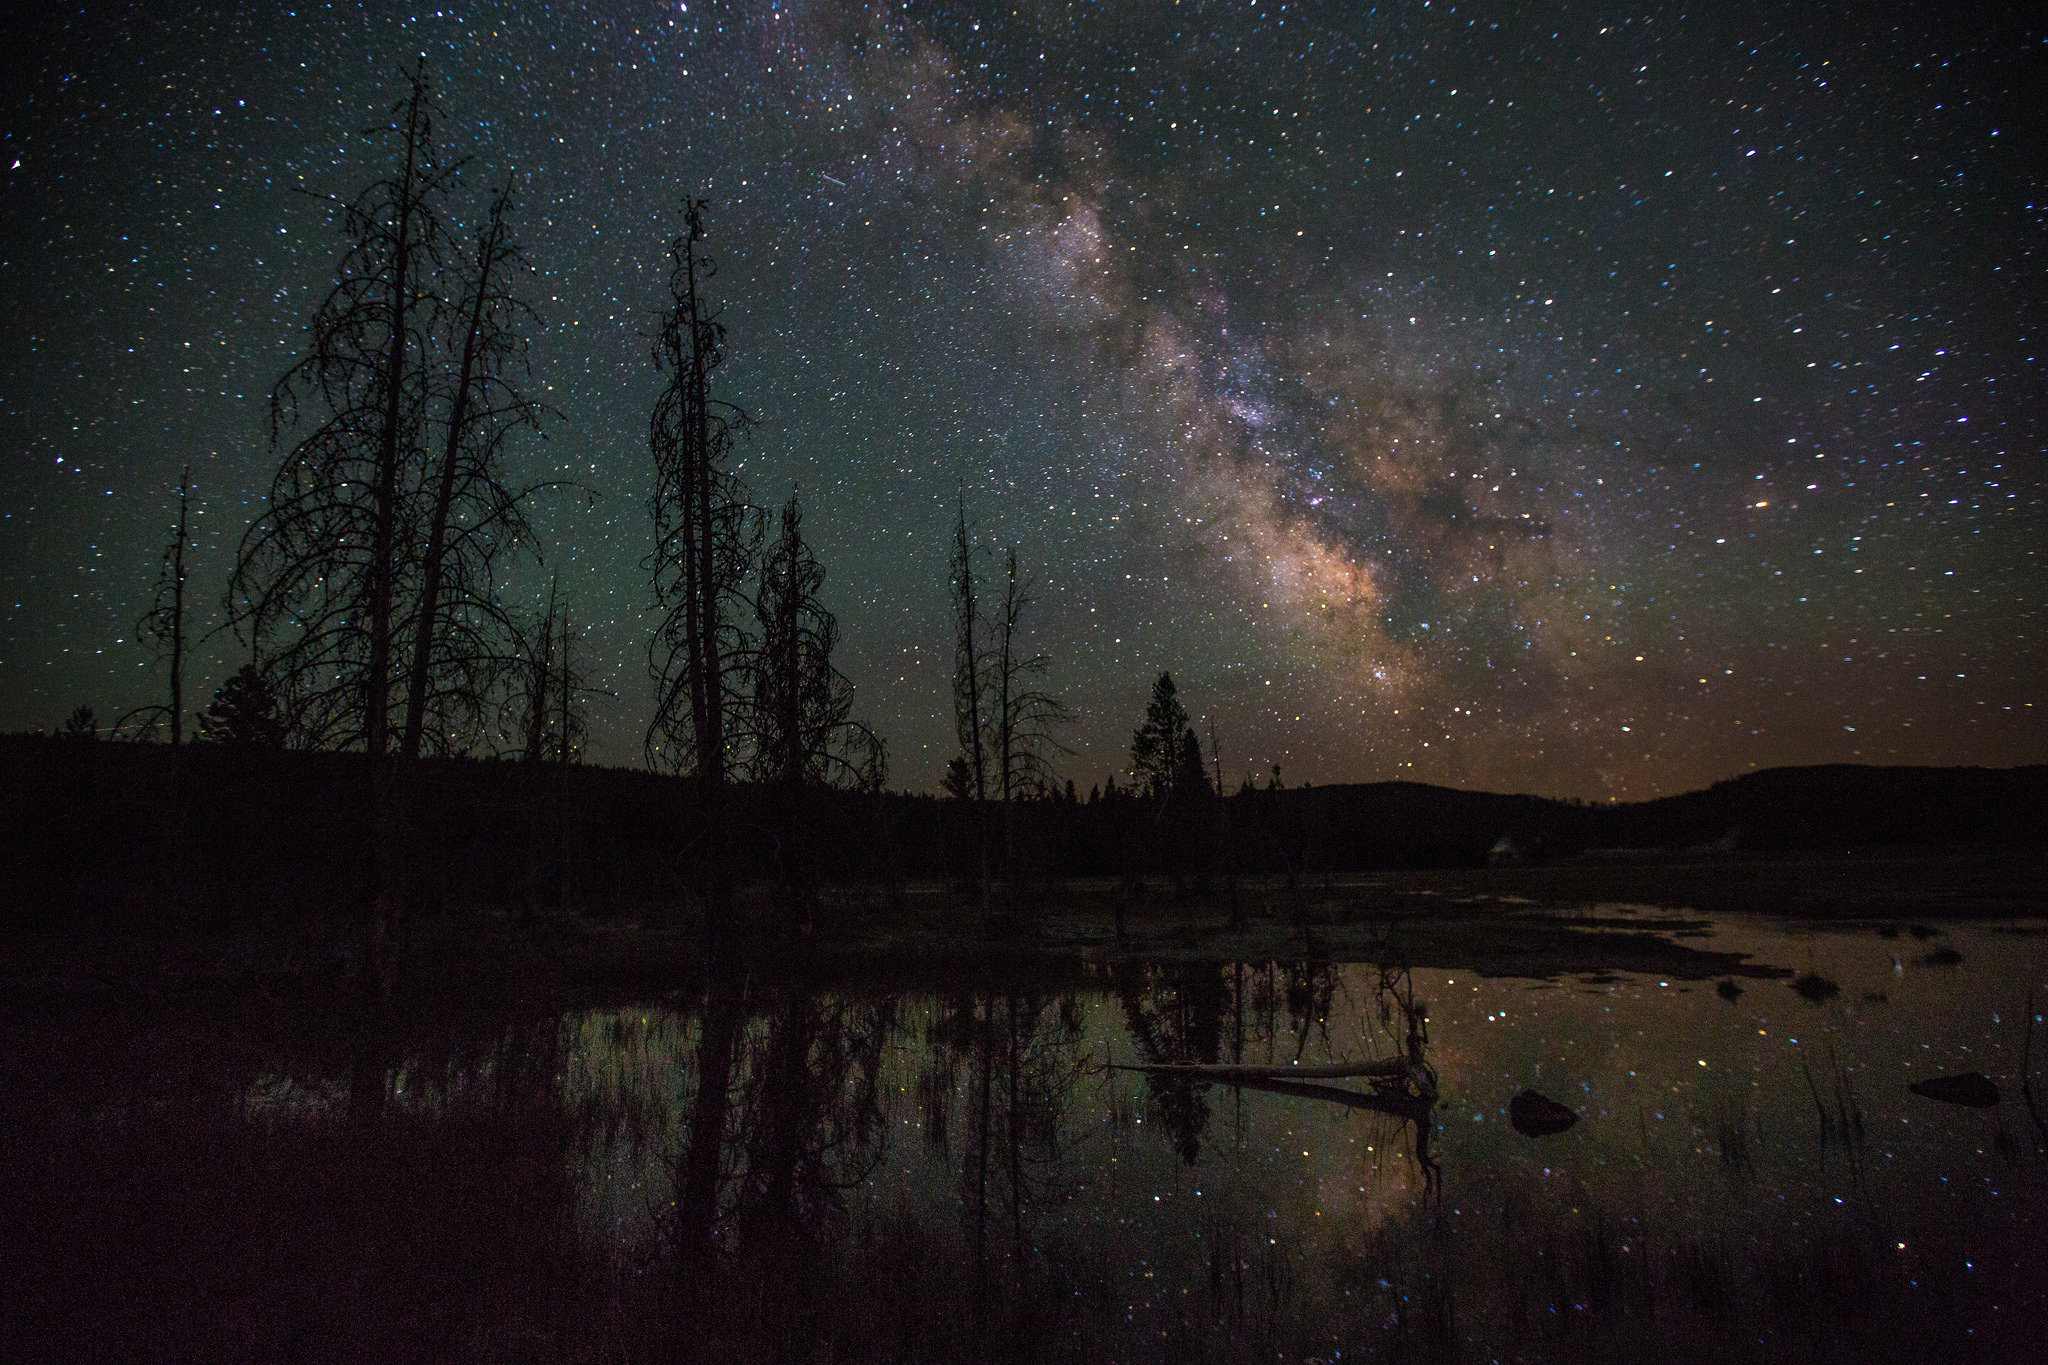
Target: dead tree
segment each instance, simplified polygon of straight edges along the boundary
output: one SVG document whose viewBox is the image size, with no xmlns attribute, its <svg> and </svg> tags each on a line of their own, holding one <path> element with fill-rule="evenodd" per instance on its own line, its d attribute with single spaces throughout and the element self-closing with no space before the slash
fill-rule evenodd
<svg viewBox="0 0 2048 1365">
<path fill-rule="evenodd" d="M 465 748 L 450 731 L 475 733 L 481 725 L 480 707 L 493 690 L 495 668 L 508 657 L 513 626 L 496 593 L 493 568 L 501 551 L 531 537 L 522 504 L 534 490 L 508 487 L 503 470 L 504 445 L 513 432 L 538 425 L 546 409 L 516 386 L 514 372 L 524 369 L 528 342 L 521 325 L 535 322 L 532 309 L 511 290 L 516 277 L 530 268 L 509 227 L 516 183 L 509 176 L 491 202 L 464 265 L 463 292 L 448 315 L 442 353 L 453 362 L 441 385 L 437 466 L 428 472 L 431 493 L 413 619 L 407 702 L 400 753 L 417 758 L 430 721 L 430 702 L 443 719 L 440 748 Z"/>
<path fill-rule="evenodd" d="M 734 445 L 751 424 L 744 410 L 710 395 L 710 375 L 726 358 L 725 328 L 704 296 L 704 285 L 714 272 L 714 260 L 698 249 L 705 236 L 705 201 L 692 200 L 685 207 L 685 232 L 672 243 L 671 299 L 653 349 L 655 366 L 670 377 L 650 419 L 650 449 L 656 470 L 650 504 L 656 540 L 646 560 L 659 619 L 649 644 L 649 667 L 656 685 L 655 710 L 644 741 L 649 762 L 692 777 L 706 840 L 707 938 L 715 944 L 730 897 L 725 800 L 734 765 L 726 726 L 745 685 L 745 641 L 741 619 L 742 591 L 760 534 L 742 485 L 728 464 Z"/>
<path fill-rule="evenodd" d="M 572 763 L 580 753 L 588 728 L 588 698 L 615 695 L 591 684 L 589 668 L 579 661 L 575 646 L 580 636 L 565 604 L 560 601 L 558 580 L 552 585 L 543 616 L 525 632 L 520 662 L 517 697 L 518 739 L 511 747 L 526 762 Z"/>
<path fill-rule="evenodd" d="M 955 660 L 954 699 L 957 737 L 972 782 L 971 795 L 976 802 L 988 799 L 987 729 L 983 698 L 987 658 L 982 641 L 983 625 L 976 586 L 975 550 L 971 543 L 962 492 L 959 503 L 952 557 L 950 584 L 954 609 Z"/>
<path fill-rule="evenodd" d="M 295 742 L 309 747 L 360 748 L 373 755 L 465 751 L 480 739 L 514 649 L 512 622 L 498 597 L 494 578 L 503 552 L 529 538 L 522 505 L 534 490 L 510 488 L 502 472 L 509 437 L 540 420 L 545 409 L 517 388 L 532 313 L 512 292 L 525 260 L 511 235 L 512 183 L 494 195 L 469 245 L 458 243 L 447 208 L 463 162 L 443 162 L 434 150 L 432 89 L 418 67 L 386 133 L 397 141 L 393 170 L 339 208 L 344 245 L 334 284 L 311 319 L 309 351 L 281 379 L 271 394 L 271 443 L 285 449 L 265 509 L 244 537 L 230 586 L 230 618 L 281 693 Z"/>
<path fill-rule="evenodd" d="M 853 685 L 831 662 L 838 638 L 836 620 L 819 599 L 825 572 L 802 536 L 800 503 L 794 493 L 780 513 L 779 530 L 762 555 L 755 599 L 756 624 L 741 747 L 747 752 L 747 777 L 773 792 L 783 884 L 801 924 L 808 932 L 814 911 L 806 833 L 807 795 L 812 788 L 831 786 L 879 792 L 886 775 L 885 751 L 870 729 L 851 719 Z"/>
<path fill-rule="evenodd" d="M 1020 572 L 1015 550 L 1006 551 L 1003 591 L 994 620 L 990 667 L 991 699 L 989 748 L 995 758 L 1003 826 L 1003 850 L 1006 884 L 1013 884 L 1017 875 L 1016 804 L 1042 796 L 1051 789 L 1054 778 L 1047 751 L 1061 748 L 1052 731 L 1072 718 L 1063 702 L 1041 684 L 1051 660 L 1043 653 L 1027 652 L 1021 636 L 1024 613 L 1034 602 L 1030 578 Z"/>
<path fill-rule="evenodd" d="M 545 612 L 531 636 L 526 655 L 526 675 L 524 679 L 522 739 L 519 749 L 521 758 L 528 762 L 538 762 L 544 757 L 551 720 L 557 625 L 557 581 L 551 588 Z"/>
<path fill-rule="evenodd" d="M 531 315 L 508 291 L 522 259 L 508 232 L 511 183 L 494 198 L 469 250 L 457 245 L 446 213 L 462 162 L 443 162 L 434 150 L 432 93 L 423 67 L 414 67 L 388 132 L 397 141 L 392 171 L 340 208 L 345 247 L 333 284 L 311 321 L 309 351 L 272 389 L 272 445 L 297 437 L 281 461 L 266 507 L 245 535 L 230 586 L 229 614 L 281 694 L 295 742 L 312 747 L 360 748 L 373 759 L 373 850 L 378 888 L 364 926 L 363 978 L 385 997 L 395 981 L 400 920 L 418 878 L 411 773 L 381 761 L 394 753 L 411 760 L 426 743 L 441 751 L 464 751 L 480 739 L 515 650 L 510 618 L 496 595 L 497 557 L 527 536 L 521 503 L 500 475 L 507 438 L 542 412 L 509 381 L 525 354 L 520 325 Z"/>
<path fill-rule="evenodd" d="M 283 692 L 297 741 L 315 747 L 360 747 L 375 756 L 389 752 L 395 623 L 408 571 L 418 566 L 401 552 L 417 511 L 410 494 L 422 456 L 432 388 L 428 357 L 442 300 L 438 292 L 447 241 L 441 205 L 457 168 L 437 161 L 431 133 L 433 106 L 425 71 L 415 67 L 391 130 L 398 138 L 397 167 L 342 208 L 344 250 L 334 285 L 312 319 L 310 352 L 290 369 L 271 394 L 271 443 L 281 447 L 311 406 L 325 415 L 285 453 L 264 510 L 244 537 L 230 586 L 229 614 Z"/>
<path fill-rule="evenodd" d="M 185 594 L 187 579 L 186 554 L 190 540 L 189 523 L 190 465 L 184 469 L 179 488 L 177 523 L 171 543 L 164 550 L 156 592 L 149 612 L 136 625 L 138 639 L 149 644 L 158 662 L 168 664 L 168 704 L 143 707 L 116 722 L 117 733 L 132 722 L 143 736 L 153 734 L 156 724 L 167 717 L 170 741 L 174 746 L 183 743 L 183 689 L 185 656 L 187 647 Z"/>
<path fill-rule="evenodd" d="M 961 749 L 957 772 L 949 765 L 948 790 L 968 800 L 975 847 L 977 890 L 983 910 L 986 914 L 991 883 L 987 802 L 989 791 L 988 717 L 986 711 L 988 655 L 984 642 L 985 629 L 976 583 L 976 550 L 970 538 L 963 491 L 960 495 L 950 570 L 950 584 L 954 621 L 955 666 L 953 692 L 957 738 Z"/>
</svg>

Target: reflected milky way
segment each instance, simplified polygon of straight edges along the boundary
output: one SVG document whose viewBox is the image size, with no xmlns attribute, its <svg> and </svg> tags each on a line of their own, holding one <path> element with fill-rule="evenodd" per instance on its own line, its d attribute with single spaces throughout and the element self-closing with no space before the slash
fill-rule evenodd
<svg viewBox="0 0 2048 1365">
<path fill-rule="evenodd" d="M 1216 723 L 1224 767 L 1327 781 L 1403 778 L 1591 796 L 1650 796 L 1779 762 L 2041 762 L 2042 380 L 2028 318 L 2039 309 L 2044 147 L 2025 81 L 2045 34 L 1976 29 L 1940 6 L 1906 7 L 1881 31 L 1841 9 L 1621 7 L 1556 16 L 1532 7 L 1149 3 L 1106 5 L 619 4 L 147 18 L 109 7 L 8 25 L 23 68 L 5 98 L 0 295 L 13 321 L 0 370 L 6 460 L 0 726 L 51 727 L 83 700 L 106 717 L 156 697 L 134 637 L 187 458 L 201 492 L 200 594 L 211 603 L 270 470 L 263 397 L 295 353 L 338 251 L 316 192 L 352 194 L 388 149 L 358 136 L 397 95 L 399 63 L 423 51 L 440 84 L 443 144 L 475 154 L 470 198 L 505 168 L 524 177 L 533 300 L 549 324 L 535 366 L 561 419 L 518 457 L 528 476 L 577 480 L 598 498 L 555 497 L 538 514 L 546 563 L 517 573 L 514 592 L 537 596 L 557 567 L 612 701 L 596 718 L 596 758 L 631 762 L 645 722 L 647 340 L 683 195 L 707 195 L 734 353 L 727 393 L 762 419 L 742 473 L 763 503 L 803 490 L 863 713 L 890 742 L 896 783 L 928 788 L 949 754 L 946 534 L 961 489 L 988 545 L 1014 545 L 1041 587 L 1034 634 L 1079 713 L 1068 770 L 1084 789 L 1118 768 L 1152 676 L 1171 668 L 1193 713 Z M 222 635 L 196 669 L 216 685 L 241 656 Z"/>
</svg>

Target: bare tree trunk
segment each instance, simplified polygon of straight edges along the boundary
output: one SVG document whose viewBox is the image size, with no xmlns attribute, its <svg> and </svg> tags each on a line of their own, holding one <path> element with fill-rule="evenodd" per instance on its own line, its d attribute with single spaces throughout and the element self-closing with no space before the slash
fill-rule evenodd
<svg viewBox="0 0 2048 1365">
<path fill-rule="evenodd" d="M 983 713 L 981 629 L 973 570 L 973 551 L 968 534 L 963 494 L 959 501 L 953 564 L 956 641 L 955 705 L 957 733 L 973 779 L 973 819 L 978 867 L 978 892 L 984 917 L 989 910 L 990 874 L 986 802 L 988 791 L 986 718 Z"/>
<path fill-rule="evenodd" d="M 419 149 L 425 87 L 416 80 L 408 103 L 405 162 L 396 208 L 398 219 L 391 282 L 391 322 L 384 382 L 384 407 L 376 472 L 370 594 L 369 651 L 365 701 L 365 748 L 375 758 L 382 758 L 389 746 L 389 701 L 393 607 L 396 585 L 396 507 L 401 425 L 411 300 L 409 296 L 417 154 Z"/>
<path fill-rule="evenodd" d="M 416 79 L 408 102 L 405 165 L 395 206 L 398 220 L 391 279 L 391 323 L 384 383 L 384 408 L 375 479 L 367 676 L 365 680 L 364 746 L 372 764 L 372 856 L 377 885 L 364 941 L 364 984 L 377 1001 L 387 1000 L 395 985 L 399 930 L 408 881 L 404 840 L 407 822 L 400 809 L 402 794 L 388 765 L 392 619 L 396 585 L 397 483 L 410 309 L 411 235 L 425 86 Z"/>
<path fill-rule="evenodd" d="M 170 672 L 170 730 L 172 746 L 180 745 L 183 734 L 183 678 L 185 643 L 185 620 L 184 597 L 186 574 L 184 558 L 188 529 L 188 509 L 190 469 L 188 464 L 181 480 L 177 537 L 172 554 L 171 572 L 173 592 Z"/>
<path fill-rule="evenodd" d="M 987 1189 L 992 1120 L 993 1017 L 986 1011 L 979 1021 L 978 1056 L 978 1086 L 974 1164 L 974 1212 L 976 1257 L 982 1284 L 986 1285 L 989 1267 L 987 1261 Z"/>
<path fill-rule="evenodd" d="M 558 734 L 558 763 L 565 766 L 571 762 L 575 751 L 572 733 L 572 704 L 574 689 L 571 649 L 571 625 L 565 609 L 560 618 L 559 648 L 555 652 L 559 660 L 560 670 L 558 675 L 556 706 Z"/>
<path fill-rule="evenodd" d="M 743 432 L 749 422 L 744 411 L 710 398 L 709 376 L 723 358 L 723 328 L 714 316 L 706 316 L 700 285 L 713 266 L 697 249 L 705 235 L 703 202 L 691 200 L 685 207 L 685 230 L 672 245 L 671 303 L 655 347 L 655 364 L 672 376 L 652 413 L 649 444 L 657 466 L 653 509 L 657 543 L 649 558 L 658 602 L 666 614 L 650 648 L 650 664 L 661 690 L 647 742 L 650 759 L 667 747 L 676 768 L 688 768 L 704 852 L 701 862 L 706 950 L 715 963 L 731 900 L 730 837 L 725 807 L 730 758 L 728 754 L 724 600 L 738 590 L 745 547 L 744 513 L 735 480 L 718 466 L 736 427 Z"/>
<path fill-rule="evenodd" d="M 529 661 L 529 676 L 527 682 L 527 712 L 522 758 L 529 762 L 540 762 L 545 756 L 551 696 L 554 685 L 554 655 L 559 574 L 552 583 L 546 610 L 542 621 L 537 652 Z"/>
<path fill-rule="evenodd" d="M 479 252 L 477 275 L 470 302 L 455 390 L 452 395 L 427 544 L 410 667 L 408 698 L 401 749 L 405 757 L 417 758 L 421 745 L 430 674 L 433 661 L 450 521 L 458 480 L 459 456 L 476 407 L 475 390 L 480 345 L 491 278 L 504 238 L 510 183 L 494 198 Z"/>
<path fill-rule="evenodd" d="M 1005 913 L 1014 913 L 1016 866 L 1014 808 L 1020 776 L 1017 770 L 1017 735 L 1012 693 L 1015 673 L 1012 650 L 1018 611 L 1017 557 L 1013 549 L 1006 556 L 1007 577 L 1002 612 L 999 619 L 997 720 L 1001 787 L 1000 793 L 1003 847 Z"/>
</svg>

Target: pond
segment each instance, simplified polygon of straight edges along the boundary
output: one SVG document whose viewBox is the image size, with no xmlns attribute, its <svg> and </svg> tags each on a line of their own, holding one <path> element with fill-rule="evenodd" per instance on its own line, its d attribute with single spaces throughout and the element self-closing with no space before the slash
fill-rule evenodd
<svg viewBox="0 0 2048 1365">
<path fill-rule="evenodd" d="M 1661 973 L 1600 965 L 1525 977 L 1407 961 L 1083 960 L 1004 973 L 941 973 L 915 990 L 755 973 L 629 1003 L 570 1007 L 426 1043 L 386 1037 L 373 1064 L 261 1047 L 228 1083 L 233 1132 L 165 1138 L 127 1179 L 138 1203 L 114 1224 L 156 1245 L 115 1255 L 155 1307 L 126 1330 L 196 1357 L 397 1354 L 498 1359 L 1105 1360 L 1480 1360 L 1865 1358 L 1945 1349 L 1972 1359 L 2035 1359 L 2048 1327 L 2041 1216 L 2048 1211 L 2048 1131 L 2040 1124 L 2048 936 L 2041 923 L 1833 926 L 1610 909 L 1583 922 L 1657 937 L 1671 949 Z M 139 1133 L 132 1105 L 79 1120 L 91 1169 L 139 1164 L 104 1132 Z M 213 1274 L 166 1270 L 178 1242 L 225 1267 Z M 1984 1086 L 1916 1093 L 1913 1084 L 1974 1073 Z"/>
</svg>

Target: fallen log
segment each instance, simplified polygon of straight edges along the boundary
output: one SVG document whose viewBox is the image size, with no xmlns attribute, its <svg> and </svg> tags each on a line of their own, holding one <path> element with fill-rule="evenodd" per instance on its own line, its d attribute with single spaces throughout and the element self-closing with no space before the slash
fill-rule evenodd
<svg viewBox="0 0 2048 1365">
<path fill-rule="evenodd" d="M 1333 1086 L 1280 1079 L 1239 1077 L 1225 1083 L 1247 1089 L 1325 1101 L 1417 1121 L 1427 1119 L 1436 1102 L 1436 1096 L 1430 1089 L 1411 1094 L 1400 1090 L 1360 1092 Z"/>
<path fill-rule="evenodd" d="M 1980 1108 L 1995 1106 L 1999 1101 L 2000 1094 L 1994 1081 L 1981 1073 L 1975 1071 L 1959 1075 L 1938 1077 L 1909 1084 L 1908 1089 L 1914 1094 L 1956 1105 Z"/>
<path fill-rule="evenodd" d="M 1412 1068 L 1405 1059 L 1391 1058 L 1365 1063 L 1300 1066 L 1269 1066 L 1230 1064 L 1169 1063 L 1112 1064 L 1116 1069 L 1163 1073 L 1213 1081 L 1288 1080 L 1298 1081 L 1359 1078 L 1397 1079 L 1410 1075 Z"/>
</svg>

